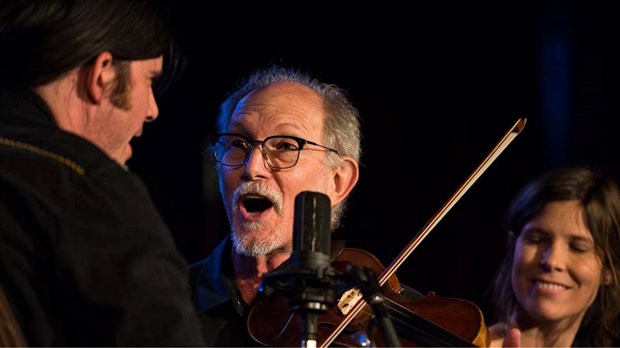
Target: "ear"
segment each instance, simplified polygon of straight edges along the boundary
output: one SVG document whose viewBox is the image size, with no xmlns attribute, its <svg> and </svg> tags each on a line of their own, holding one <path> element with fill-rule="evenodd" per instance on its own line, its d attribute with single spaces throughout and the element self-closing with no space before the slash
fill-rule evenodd
<svg viewBox="0 0 620 348">
<path fill-rule="evenodd" d="M 603 271 L 603 275 L 602 279 L 603 285 L 611 285 L 613 280 L 612 273 L 609 269 L 604 269 Z"/>
<path fill-rule="evenodd" d="M 356 184 L 359 178 L 359 165 L 356 161 L 349 157 L 344 156 L 343 161 L 339 166 L 333 169 L 331 180 L 333 180 L 333 184 L 330 184 L 329 194 L 332 206 L 338 204 L 348 196 Z"/>
<path fill-rule="evenodd" d="M 113 57 L 111 53 L 107 52 L 103 52 L 96 57 L 87 75 L 86 83 L 87 93 L 92 102 L 97 104 L 101 102 L 106 88 L 115 78 L 116 74 L 113 64 Z"/>
</svg>

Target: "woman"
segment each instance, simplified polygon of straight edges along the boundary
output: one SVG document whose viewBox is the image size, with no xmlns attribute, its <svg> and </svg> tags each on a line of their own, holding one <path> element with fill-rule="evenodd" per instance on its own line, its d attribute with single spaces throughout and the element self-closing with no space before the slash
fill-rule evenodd
<svg viewBox="0 0 620 348">
<path fill-rule="evenodd" d="M 618 269 L 620 265 L 620 195 L 616 183 L 585 168 L 563 168 L 544 174 L 526 186 L 514 200 L 507 213 L 507 227 L 509 240 L 507 253 L 495 279 L 493 299 L 498 322 L 489 327 L 492 338 L 491 346 L 583 346 L 615 346 L 620 328 L 620 288 L 618 284 Z"/>
</svg>

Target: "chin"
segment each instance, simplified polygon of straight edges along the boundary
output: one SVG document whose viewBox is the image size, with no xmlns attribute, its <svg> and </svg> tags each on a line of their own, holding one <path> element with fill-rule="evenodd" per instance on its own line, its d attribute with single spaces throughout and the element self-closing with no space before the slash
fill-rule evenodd
<svg viewBox="0 0 620 348">
<path fill-rule="evenodd" d="M 274 251 L 279 248 L 265 241 L 256 241 L 252 242 L 243 239 L 239 240 L 233 237 L 233 243 L 235 250 L 238 254 L 254 257 L 271 254 Z"/>
<path fill-rule="evenodd" d="M 274 238 L 274 235 L 260 236 L 252 233 L 252 230 L 244 229 L 245 232 L 239 233 L 233 231 L 231 235 L 235 251 L 240 254 L 253 257 L 270 254 L 279 249 L 283 248 L 284 243 L 278 238 Z"/>
</svg>

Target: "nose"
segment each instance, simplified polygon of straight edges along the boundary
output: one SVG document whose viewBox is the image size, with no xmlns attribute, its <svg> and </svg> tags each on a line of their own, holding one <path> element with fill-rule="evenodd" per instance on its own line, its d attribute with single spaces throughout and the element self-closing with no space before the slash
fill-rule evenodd
<svg viewBox="0 0 620 348">
<path fill-rule="evenodd" d="M 252 149 L 248 151 L 246 161 L 244 165 L 244 174 L 247 178 L 252 179 L 258 177 L 262 177 L 266 176 L 269 171 L 268 166 L 266 162 L 266 155 L 262 148 L 260 144 L 253 144 Z"/>
<path fill-rule="evenodd" d="M 151 122 L 155 120 L 158 116 L 159 115 L 159 111 L 157 103 L 152 89 L 150 90 L 149 101 L 149 106 L 146 117 L 145 121 L 147 122 Z"/>
<path fill-rule="evenodd" d="M 546 271 L 560 271 L 564 269 L 566 255 L 566 251 L 561 246 L 554 243 L 549 243 L 546 248 L 542 250 L 539 262 L 539 266 Z"/>
</svg>

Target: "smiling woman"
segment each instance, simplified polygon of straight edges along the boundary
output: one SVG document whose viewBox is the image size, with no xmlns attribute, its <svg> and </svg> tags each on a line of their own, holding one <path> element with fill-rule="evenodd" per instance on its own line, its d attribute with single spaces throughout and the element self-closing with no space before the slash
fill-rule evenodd
<svg viewBox="0 0 620 348">
<path fill-rule="evenodd" d="M 617 346 L 620 330 L 620 291 L 618 275 L 620 270 L 620 255 L 616 247 L 620 242 L 620 196 L 616 183 L 586 168 L 565 168 L 544 174 L 526 186 L 516 198 L 508 212 L 509 245 L 504 261 L 497 274 L 493 300 L 499 322 L 491 326 L 492 346 L 500 346 L 504 343 L 517 346 Z"/>
</svg>

